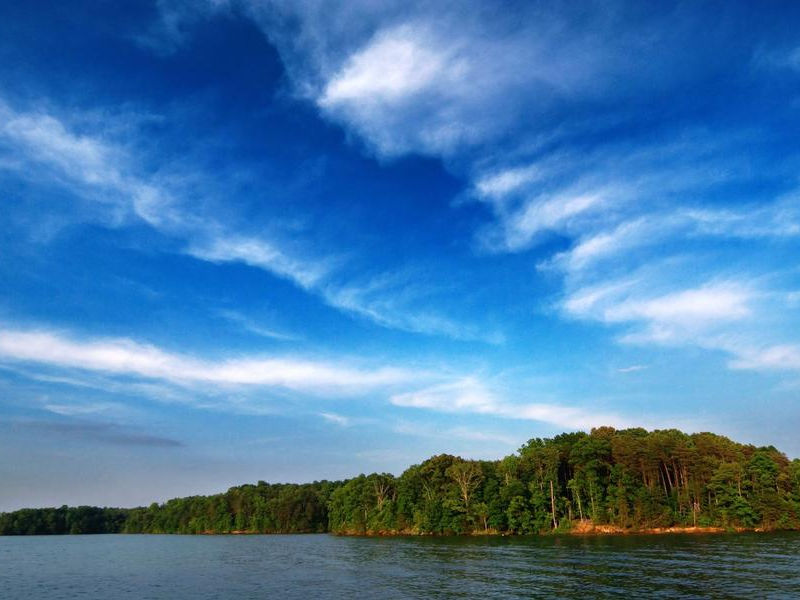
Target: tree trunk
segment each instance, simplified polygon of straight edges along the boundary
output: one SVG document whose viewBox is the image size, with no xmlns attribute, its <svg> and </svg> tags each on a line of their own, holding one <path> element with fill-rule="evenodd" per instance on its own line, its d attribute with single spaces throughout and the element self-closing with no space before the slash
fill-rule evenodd
<svg viewBox="0 0 800 600">
<path fill-rule="evenodd" d="M 669 467 L 665 462 L 662 463 L 664 470 L 665 475 L 666 473 L 666 478 L 669 485 L 670 493 L 675 487 L 672 478 L 670 474 Z"/>
</svg>

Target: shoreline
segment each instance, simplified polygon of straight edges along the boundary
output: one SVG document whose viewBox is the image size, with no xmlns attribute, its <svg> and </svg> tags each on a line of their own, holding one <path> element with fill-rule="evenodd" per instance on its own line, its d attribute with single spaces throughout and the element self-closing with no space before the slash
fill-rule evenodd
<svg viewBox="0 0 800 600">
<path fill-rule="evenodd" d="M 587 537 L 642 535 L 696 535 L 719 534 L 766 533 L 782 531 L 800 531 L 795 529 L 750 528 L 738 527 L 702 526 L 677 526 L 628 529 L 612 525 L 583 525 L 564 531 L 551 531 L 542 533 L 524 534 L 513 534 L 505 533 L 494 530 L 480 531 L 464 534 L 440 534 L 422 533 L 410 530 L 398 531 L 391 531 L 363 532 L 353 531 L 329 532 L 333 535 L 348 537 L 509 537 L 537 537 L 560 536 Z"/>
<path fill-rule="evenodd" d="M 153 535 L 164 536 L 256 536 L 329 535 L 339 537 L 384 538 L 520 538 L 543 537 L 606 537 L 680 535 L 710 535 L 751 533 L 762 534 L 787 532 L 800 533 L 800 529 L 724 527 L 710 526 L 678 526 L 635 529 L 626 529 L 609 525 L 599 525 L 589 528 L 575 528 L 568 530 L 520 534 L 501 532 L 494 530 L 457 534 L 424 533 L 410 530 L 398 531 L 378 531 L 364 532 L 351 530 L 334 532 L 328 531 L 282 532 L 261 532 L 242 530 L 235 530 L 227 532 L 204 531 L 195 533 L 137 532 L 94 533 L 82 534 L 5 534 L 0 537 L 55 537 L 81 535 L 109 535 L 142 536 Z"/>
</svg>

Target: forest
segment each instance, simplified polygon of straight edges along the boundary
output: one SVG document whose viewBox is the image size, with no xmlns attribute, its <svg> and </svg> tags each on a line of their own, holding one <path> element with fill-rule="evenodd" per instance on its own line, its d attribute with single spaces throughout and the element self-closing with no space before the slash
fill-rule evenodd
<svg viewBox="0 0 800 600">
<path fill-rule="evenodd" d="M 469 460 L 445 454 L 434 456 L 396 476 L 387 473 L 363 475 L 344 481 L 323 481 L 305 484 L 245 484 L 216 495 L 180 498 L 133 509 L 82 507 L 26 509 L 0 514 L 0 535 L 100 533 L 330 533 L 358 535 L 394 535 L 537 534 L 567 532 L 605 526 L 631 532 L 670 527 L 716 527 L 728 529 L 800 529 L 800 459 L 791 460 L 775 448 L 744 445 L 712 433 L 686 434 L 676 430 L 615 429 L 601 426 L 586 432 L 565 433 L 548 439 L 532 438 L 514 454 L 497 461 Z"/>
</svg>

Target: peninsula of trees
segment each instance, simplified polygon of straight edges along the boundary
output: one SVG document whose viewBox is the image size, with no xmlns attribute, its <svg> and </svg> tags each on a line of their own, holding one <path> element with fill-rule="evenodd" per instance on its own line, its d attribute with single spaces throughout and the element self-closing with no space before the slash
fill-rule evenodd
<svg viewBox="0 0 800 600">
<path fill-rule="evenodd" d="M 615 429 L 601 426 L 588 433 L 565 433 L 550 439 L 531 439 L 514 454 L 497 461 L 466 460 L 450 455 L 437 455 L 395 477 L 389 473 L 362 475 L 345 481 L 298 484 L 246 484 L 217 495 L 180 498 L 147 507 L 124 509 L 92 507 L 29 509 L 0 514 L 0 535 L 81 533 L 279 533 L 330 532 L 340 534 L 530 534 L 584 530 L 597 526 L 622 532 L 674 527 L 717 527 L 731 529 L 800 529 L 800 459 L 791 460 L 773 447 L 746 446 L 712 433 L 686 434 L 676 430 Z"/>
</svg>

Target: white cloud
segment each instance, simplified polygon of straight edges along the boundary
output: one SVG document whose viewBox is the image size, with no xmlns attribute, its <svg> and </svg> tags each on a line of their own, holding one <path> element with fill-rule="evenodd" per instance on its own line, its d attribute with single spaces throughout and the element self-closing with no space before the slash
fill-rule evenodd
<svg viewBox="0 0 800 600">
<path fill-rule="evenodd" d="M 775 317 L 774 310 L 784 310 L 780 305 L 786 301 L 786 294 L 769 294 L 758 288 L 755 283 L 731 280 L 707 283 L 701 286 L 664 294 L 653 293 L 652 289 L 672 285 L 668 280 L 660 280 L 652 273 L 641 272 L 637 278 L 576 290 L 563 301 L 562 308 L 571 317 L 628 327 L 619 340 L 625 343 L 699 347 L 707 350 L 723 352 L 731 357 L 729 364 L 732 369 L 767 371 L 788 371 L 800 369 L 800 346 L 793 342 L 775 343 L 775 339 L 795 339 L 794 332 L 783 327 L 778 332 L 769 321 Z M 617 371 L 623 373 L 639 370 L 645 367 L 636 365 Z M 792 322 L 790 316 L 778 314 L 780 323 Z"/>
<path fill-rule="evenodd" d="M 541 179 L 542 175 L 540 167 L 536 164 L 523 167 L 518 167 L 505 169 L 484 175 L 478 178 L 474 185 L 476 193 L 479 197 L 495 201 L 502 200 L 527 185 Z"/>
<path fill-rule="evenodd" d="M 308 288 L 326 273 L 325 260 L 310 260 L 289 255 L 284 248 L 278 248 L 276 241 L 234 234 L 210 215 L 199 215 L 182 207 L 174 192 L 156 178 L 136 175 L 129 152 L 110 141 L 104 140 L 102 132 L 91 135 L 78 135 L 53 116 L 39 113 L 11 113 L 11 117 L 2 130 L 2 134 L 35 163 L 56 170 L 54 175 L 75 189 L 78 194 L 113 204 L 128 211 L 162 233 L 187 241 L 186 253 L 197 258 L 214 262 L 240 262 L 261 268 L 293 281 L 303 288 Z"/>
<path fill-rule="evenodd" d="M 563 309 L 572 316 L 580 318 L 598 318 L 602 321 L 602 312 L 597 308 L 611 303 L 618 302 L 620 298 L 630 293 L 631 289 L 637 285 L 637 281 L 634 279 L 617 281 L 579 288 L 568 295 L 562 303 Z"/>
<path fill-rule="evenodd" d="M 112 209 L 112 223 L 121 222 L 134 215 L 157 229 L 168 230 L 185 227 L 193 218 L 179 212 L 169 192 L 131 173 L 128 167 L 129 157 L 125 149 L 104 138 L 103 134 L 77 133 L 51 114 L 40 112 L 19 113 L 5 107 L 6 123 L 0 129 L 0 140 L 5 140 L 17 156 L 24 157 L 25 161 L 18 164 L 18 170 L 38 180 L 45 174 L 72 190 L 79 196 Z"/>
<path fill-rule="evenodd" d="M 419 333 L 443 335 L 453 339 L 471 341 L 480 341 L 492 344 L 500 344 L 504 342 L 504 337 L 501 332 L 460 322 L 423 308 L 435 286 L 419 281 L 413 272 L 398 272 L 383 274 L 342 284 L 341 283 L 324 285 L 321 291 L 322 298 L 330 305 L 389 328 Z"/>
<path fill-rule="evenodd" d="M 47 114 L 12 114 L 2 127 L 2 135 L 18 143 L 20 147 L 31 154 L 37 159 L 60 168 L 63 173 L 79 179 L 88 184 L 118 186 L 124 185 L 118 171 L 111 166 L 117 157 L 113 149 L 100 140 L 87 136 L 77 135 L 67 130 L 61 122 Z"/>
<path fill-rule="evenodd" d="M 649 368 L 645 365 L 641 365 L 637 364 L 636 365 L 632 365 L 625 367 L 618 368 L 616 371 L 623 374 L 631 373 L 641 371 Z"/>
<path fill-rule="evenodd" d="M 729 363 L 733 369 L 762 370 L 800 370 L 800 345 L 785 344 L 769 346 L 761 348 L 753 348 L 737 349 L 738 357 Z"/>
<path fill-rule="evenodd" d="M 779 240 L 800 236 L 800 209 L 791 200 L 779 200 L 765 205 L 746 207 L 735 210 L 681 208 L 661 212 L 653 211 L 635 216 L 628 216 L 618 223 L 612 218 L 595 223 L 581 223 L 591 232 L 582 234 L 573 247 L 542 263 L 542 266 L 558 268 L 568 275 L 579 275 L 597 268 L 601 261 L 608 262 L 628 258 L 636 250 L 644 259 L 646 247 L 656 247 L 698 239 L 712 239 L 751 240 L 759 238 L 772 238 Z"/>
<path fill-rule="evenodd" d="M 595 135 L 605 127 L 617 128 L 619 116 L 612 110 L 577 121 L 551 120 L 548 110 L 645 92 L 668 82 L 678 70 L 658 68 L 660 61 L 671 61 L 676 41 L 693 38 L 685 23 L 671 22 L 664 27 L 665 16 L 640 21 L 636 36 L 603 13 L 590 10 L 577 19 L 568 7 L 523 15 L 515 28 L 487 14 L 417 4 L 372 6 L 358 2 L 345 8 L 281 4 L 277 11 L 289 16 L 301 33 L 290 38 L 274 30 L 276 22 L 254 7 L 251 12 L 277 45 L 295 85 L 317 103 L 324 115 L 355 133 L 380 155 L 427 154 L 441 157 L 449 168 L 471 180 L 472 196 L 493 205 L 495 223 L 480 230 L 479 241 L 494 252 L 522 252 L 541 239 L 541 232 L 554 231 L 577 243 L 573 252 L 562 255 L 565 269 L 589 268 L 593 262 L 643 245 L 662 246 L 686 235 L 745 236 L 798 235 L 800 219 L 787 202 L 784 218 L 776 219 L 758 206 L 733 214 L 697 208 L 704 192 L 721 183 L 753 179 L 754 165 L 744 158 L 752 134 L 731 131 L 683 130 L 645 145 L 635 140 L 600 144 L 589 149 L 571 142 L 572 136 Z"/>
<path fill-rule="evenodd" d="M 50 412 L 64 416 L 79 416 L 102 413 L 117 412 L 124 410 L 124 408 L 121 404 L 106 402 L 97 402 L 93 403 L 77 403 L 73 404 L 55 403 L 49 403 L 44 405 L 44 409 Z"/>
<path fill-rule="evenodd" d="M 219 235 L 208 240 L 193 242 L 186 250 L 187 254 L 199 259 L 214 262 L 239 262 L 269 271 L 279 276 L 290 279 L 305 289 L 310 289 L 328 273 L 323 261 L 317 262 L 305 261 L 289 256 L 267 240 L 230 235 Z"/>
<path fill-rule="evenodd" d="M 492 414 L 497 412 L 498 404 L 496 398 L 477 381 L 471 378 L 427 388 L 422 390 L 394 395 L 391 399 L 392 403 L 399 406 L 430 409 L 447 412 L 468 412 L 482 414 Z"/>
<path fill-rule="evenodd" d="M 594 319 L 609 323 L 641 322 L 659 325 L 682 325 L 699 327 L 721 321 L 732 321 L 744 319 L 752 314 L 750 304 L 758 294 L 742 281 L 713 282 L 697 287 L 660 295 L 647 289 L 653 282 L 645 278 L 618 281 L 593 287 L 581 288 L 568 295 L 563 304 L 566 311 L 574 317 Z"/>
<path fill-rule="evenodd" d="M 442 78 L 454 77 L 453 66 L 446 53 L 433 48 L 419 27 L 405 25 L 397 28 L 381 32 L 364 48 L 349 58 L 343 68 L 328 81 L 318 102 L 322 107 L 330 109 L 344 103 L 357 103 L 361 110 L 368 104 L 390 104 L 405 101 L 408 97 L 442 83 Z"/>
<path fill-rule="evenodd" d="M 339 426 L 346 427 L 351 424 L 352 420 L 348 417 L 333 413 L 319 413 L 319 416 L 329 422 Z"/>
<path fill-rule="evenodd" d="M 337 362 L 314 361 L 283 357 L 255 358 L 250 357 L 213 361 L 168 352 L 153 345 L 143 344 L 127 339 L 78 340 L 52 331 L 26 331 L 3 328 L 0 332 L 0 358 L 52 367 L 101 372 L 107 374 L 136 376 L 164 381 L 179 385 L 256 386 L 278 387 L 303 392 L 322 394 L 362 394 L 366 391 L 393 386 L 425 378 L 425 372 L 389 367 L 364 369 Z"/>
<path fill-rule="evenodd" d="M 468 82 L 474 75 L 470 62 L 453 39 L 443 38 L 419 23 L 404 23 L 380 30 L 368 43 L 348 57 L 340 69 L 329 74 L 316 100 L 321 110 L 333 119 L 347 122 L 380 154 L 388 156 L 397 155 L 418 149 L 431 153 L 447 152 L 458 144 L 472 141 L 482 135 L 479 126 L 463 120 L 448 118 L 452 109 L 459 110 L 471 96 L 467 91 Z M 407 127 L 409 117 L 420 122 L 417 127 Z"/>
<path fill-rule="evenodd" d="M 226 320 L 238 325 L 244 330 L 262 337 L 282 341 L 296 341 L 301 339 L 296 335 L 280 331 L 274 329 L 263 325 L 235 311 L 229 310 L 222 310 L 218 312 L 219 316 Z"/>
<path fill-rule="evenodd" d="M 35 367 L 25 368 L 18 364 L 2 364 L 4 360 L 0 359 L 0 368 L 14 372 L 29 380 L 49 384 L 98 390 L 107 394 L 156 398 L 165 402 L 188 403 L 196 400 L 192 390 L 172 385 L 167 382 L 145 381 L 132 381 L 116 378 L 111 372 L 107 375 L 97 371 L 93 372 L 84 371 L 80 373 L 71 372 L 67 375 L 63 374 L 53 374 L 49 372 L 36 371 Z"/>
<path fill-rule="evenodd" d="M 293 357 L 243 357 L 213 361 L 167 351 L 159 347 L 126 339 L 78 339 L 53 331 L 0 328 L 0 361 L 35 365 L 45 368 L 98 374 L 111 378 L 122 377 L 122 383 L 110 378 L 109 385 L 75 380 L 75 385 L 86 385 L 113 392 L 148 394 L 148 380 L 208 393 L 224 393 L 224 398 L 196 400 L 197 405 L 212 408 L 227 406 L 244 413 L 275 410 L 267 406 L 254 405 L 244 397 L 237 396 L 236 391 L 248 388 L 269 388 L 329 397 L 362 396 L 376 392 L 386 393 L 394 406 L 424 409 L 447 413 L 483 415 L 510 419 L 533 420 L 571 428 L 588 428 L 599 425 L 626 426 L 628 422 L 613 414 L 595 413 L 582 408 L 546 403 L 517 404 L 503 401 L 477 377 L 459 377 L 453 374 L 388 366 L 367 368 L 344 361 L 305 360 Z M 76 415 L 107 411 L 117 405 L 109 403 L 64 404 L 48 402 L 45 409 L 65 415 Z M 335 425 L 348 426 L 354 423 L 354 419 L 332 412 L 319 412 L 319 416 Z M 44 375 L 41 380 L 71 383 L 73 380 Z M 497 441 L 497 437 L 471 435 L 474 440 Z M 155 395 L 161 398 L 161 388 L 154 388 Z M 428 386 L 407 392 L 397 390 Z M 125 379 L 142 378 L 142 383 Z"/>
<path fill-rule="evenodd" d="M 630 426 L 628 421 L 616 415 L 594 412 L 577 407 L 546 403 L 514 404 L 500 399 L 479 381 L 473 378 L 465 378 L 457 381 L 433 386 L 416 391 L 396 394 L 391 397 L 391 402 L 398 406 L 425 409 L 447 413 L 484 415 L 503 418 L 539 421 L 571 429 L 585 429 L 605 425 L 620 427 Z"/>
<path fill-rule="evenodd" d="M 505 249 L 513 251 L 525 248 L 533 241 L 536 235 L 544 231 L 553 230 L 559 231 L 567 229 L 571 221 L 588 213 L 602 208 L 604 201 L 604 195 L 600 192 L 571 194 L 567 193 L 529 202 L 520 210 L 504 219 L 504 241 Z"/>
<path fill-rule="evenodd" d="M 504 13 L 437 3 L 399 2 L 331 4 L 245 1 L 245 12 L 254 18 L 277 47 L 297 91 L 315 100 L 327 116 L 359 134 L 379 154 L 391 156 L 409 152 L 453 156 L 504 137 L 512 131 L 516 134 L 548 128 L 547 110 L 555 101 L 574 102 L 588 98 L 624 95 L 631 89 L 663 77 L 666 72 L 652 65 L 652 51 L 647 59 L 635 49 L 664 42 L 650 23 L 633 35 L 617 29 L 605 11 L 589 11 L 576 20 L 567 6 L 544 11 L 533 6 L 524 8 L 512 25 Z M 618 85 L 622 74 L 636 68 L 639 78 L 625 86 Z"/>
<path fill-rule="evenodd" d="M 512 436 L 483 428 L 478 429 L 464 426 L 448 427 L 435 427 L 428 423 L 401 421 L 394 424 L 391 428 L 393 432 L 409 436 L 429 438 L 440 440 L 463 440 L 487 444 L 497 443 L 514 448 L 519 446 L 523 440 Z"/>
<path fill-rule="evenodd" d="M 557 265 L 562 269 L 568 272 L 576 272 L 592 266 L 599 260 L 616 257 L 620 252 L 640 243 L 643 243 L 646 237 L 651 244 L 658 238 L 658 232 L 653 232 L 643 219 L 637 219 L 632 221 L 623 223 L 611 230 L 595 234 L 582 239 L 570 250 L 559 254 L 554 257 L 552 264 Z"/>
<path fill-rule="evenodd" d="M 748 304 L 754 294 L 740 285 L 724 283 L 707 285 L 696 289 L 691 289 L 647 299 L 632 298 L 615 305 L 606 307 L 603 313 L 605 320 L 610 322 L 643 321 L 659 324 L 700 324 L 719 321 L 738 320 L 752 314 Z"/>
<path fill-rule="evenodd" d="M 663 15 L 637 21 L 636 34 L 600 9 L 583 12 L 578 19 L 569 6 L 521 12 L 513 28 L 501 17 L 481 11 L 453 10 L 437 4 L 356 2 L 341 6 L 275 2 L 268 7 L 252 1 L 245 8 L 277 46 L 295 88 L 318 104 L 323 115 L 355 133 L 383 157 L 417 153 L 441 156 L 449 167 L 471 179 L 472 196 L 493 204 L 497 223 L 480 237 L 490 250 L 519 252 L 531 246 L 539 232 L 551 230 L 597 243 L 624 219 L 634 219 L 662 207 L 676 191 L 706 189 L 714 184 L 744 176 L 746 166 L 720 158 L 731 149 L 729 133 L 684 130 L 642 149 L 642 143 L 615 143 L 587 149 L 570 143 L 571 137 L 619 127 L 617 114 L 593 113 L 584 120 L 561 121 L 555 108 L 646 93 L 670 80 L 677 70 L 657 66 L 672 59 L 676 42 L 694 38 L 692 29 Z M 280 29 L 284 19 L 295 27 L 290 35 Z M 613 214 L 624 204 L 623 214 Z"/>
<path fill-rule="evenodd" d="M 696 208 L 682 209 L 676 213 L 676 219 L 686 221 L 690 227 L 690 234 L 701 236 L 749 239 L 756 238 L 785 238 L 800 237 L 800 199 L 795 193 L 784 198 L 780 198 L 775 201 L 742 208 L 725 210 Z"/>
</svg>

